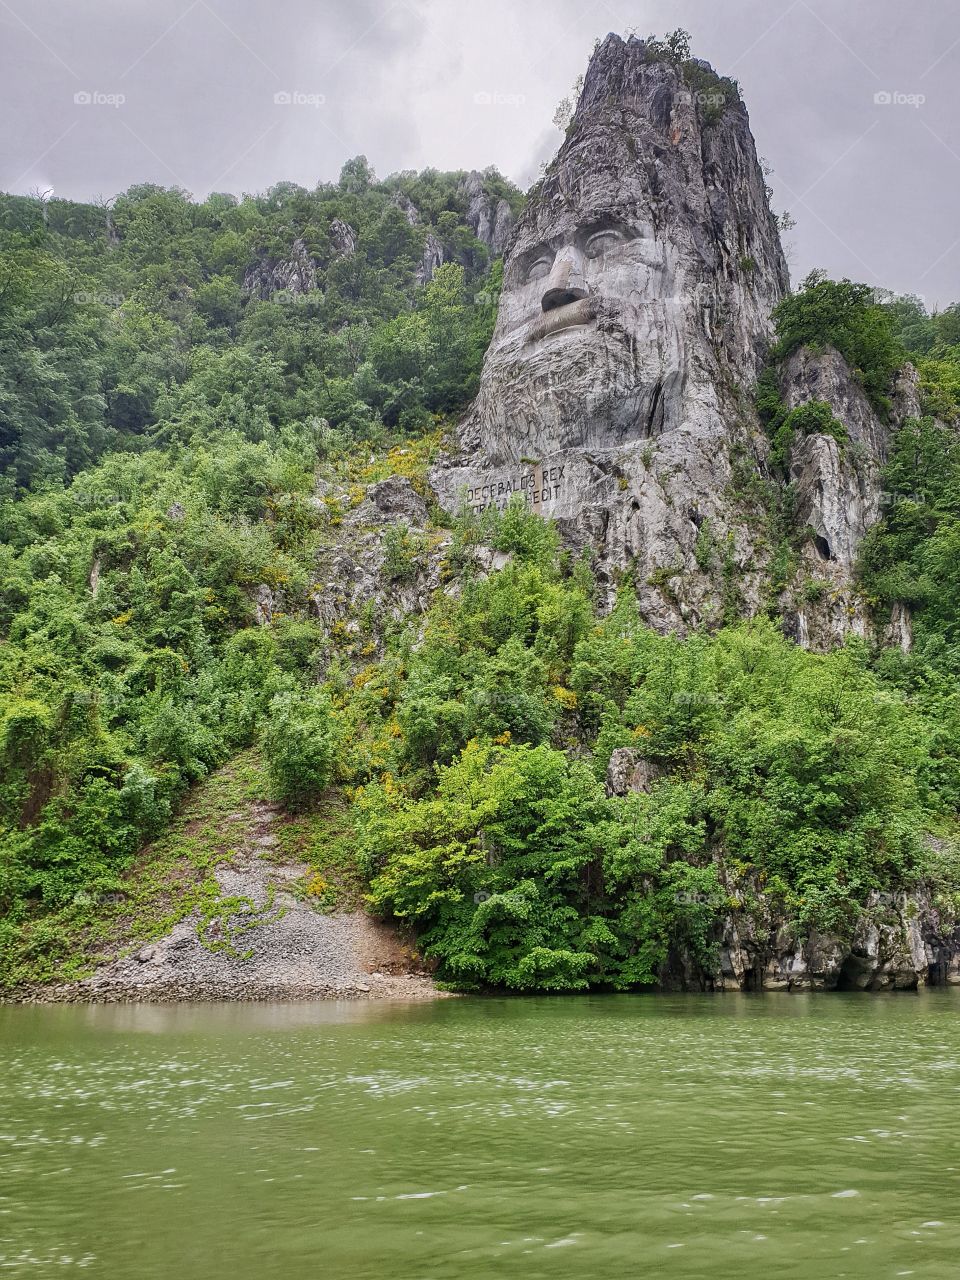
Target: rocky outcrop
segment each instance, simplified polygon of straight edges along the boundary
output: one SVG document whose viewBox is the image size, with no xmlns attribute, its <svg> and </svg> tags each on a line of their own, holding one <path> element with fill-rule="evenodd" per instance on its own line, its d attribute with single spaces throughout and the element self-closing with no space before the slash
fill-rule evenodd
<svg viewBox="0 0 960 1280">
<path fill-rule="evenodd" d="M 432 232 L 428 231 L 425 237 L 421 261 L 416 270 L 416 280 L 421 285 L 430 282 L 437 268 L 442 265 L 445 259 L 444 247 L 439 238 Z"/>
<path fill-rule="evenodd" d="M 402 523 L 421 528 L 426 525 L 428 518 L 427 506 L 423 498 L 414 488 L 410 480 L 400 475 L 392 475 L 371 486 L 360 505 L 352 512 L 349 518 L 352 524 L 389 524 Z"/>
<path fill-rule="evenodd" d="M 770 346 L 773 309 L 788 287 L 787 271 L 745 109 L 732 85 L 699 62 L 697 93 L 684 80 L 685 71 L 641 42 L 610 35 L 594 53 L 568 136 L 511 232 L 498 315 L 476 400 L 460 426 L 457 451 L 438 464 L 431 478 L 442 506 L 480 511 L 518 498 L 557 523 L 569 546 L 589 550 L 601 585 L 612 602 L 615 583 L 630 573 L 645 621 L 660 631 L 679 631 L 779 605 L 786 632 L 804 646 L 823 649 L 872 631 L 867 606 L 857 590 L 855 572 L 862 538 L 884 512 L 880 477 L 893 429 L 918 409 L 915 375 L 908 365 L 897 387 L 889 420 L 878 417 L 853 374 L 837 351 L 797 351 L 782 367 L 782 397 L 790 409 L 812 400 L 826 401 L 847 432 L 845 442 L 820 434 L 797 438 L 788 463 L 802 545 L 800 570 L 778 600 L 773 595 L 772 550 L 782 533 L 780 513 L 756 497 L 781 485 L 769 462 L 770 447 L 753 406 L 753 388 Z M 909 619 L 901 613 L 886 628 L 901 647 L 910 645 Z M 470 175 L 471 207 L 479 211 L 482 185 Z"/>
<path fill-rule="evenodd" d="M 663 776 L 664 771 L 660 765 L 643 757 L 638 751 L 628 748 L 618 748 L 612 752 L 606 775 L 606 791 L 609 796 L 624 796 L 631 792 L 649 792 L 657 780 Z"/>
<path fill-rule="evenodd" d="M 427 503 L 408 478 L 394 475 L 370 486 L 359 503 L 344 514 L 339 534 L 332 546 L 319 553 L 312 573 L 313 585 L 310 598 L 314 614 L 328 627 L 337 627 L 346 636 L 368 635 L 371 646 L 379 650 L 387 624 L 424 614 L 435 592 L 444 585 L 443 563 L 451 544 L 451 535 L 427 528 L 429 521 Z M 384 534 L 388 527 L 401 530 L 410 552 L 401 565 L 391 561 Z M 348 503 L 348 492 L 329 492 L 324 496 L 336 504 Z"/>
<path fill-rule="evenodd" d="M 241 288 L 246 295 L 263 300 L 288 301 L 298 299 L 319 289 L 318 273 L 320 264 L 310 253 L 304 240 L 299 237 L 293 241 L 289 256 L 284 258 L 265 257 L 251 265 L 244 274 Z M 330 248 L 334 258 L 348 257 L 357 251 L 357 232 L 341 218 L 334 218 L 328 229 Z"/>
<path fill-rule="evenodd" d="M 402 191 L 397 191 L 393 198 L 393 203 L 403 214 L 409 226 L 413 227 L 420 224 L 420 217 L 419 212 L 411 200 Z"/>
<path fill-rule="evenodd" d="M 881 420 L 843 357 L 830 347 L 816 352 L 801 348 L 785 361 L 781 369 L 781 396 L 790 410 L 812 401 L 825 402 L 845 430 L 843 442 L 830 435 L 812 434 L 795 441 L 789 455 L 789 477 L 795 493 L 794 522 L 808 533 L 802 545 L 800 577 L 781 602 L 787 631 L 803 646 L 826 650 L 840 644 L 850 633 L 866 637 L 873 634 L 869 609 L 856 584 L 857 561 L 864 536 L 886 513 L 881 477 L 893 434 L 906 418 L 919 414 L 919 401 L 916 370 L 907 364 L 896 382 L 890 416 Z M 907 610 L 897 609 L 879 638 L 906 650 L 912 641 Z"/>
<path fill-rule="evenodd" d="M 311 256 L 304 241 L 298 237 L 293 243 L 289 257 L 284 259 L 266 259 L 251 266 L 244 274 L 242 288 L 247 295 L 264 300 L 274 300 L 285 297 L 293 298 L 302 296 L 318 288 L 318 264 Z"/>
<path fill-rule="evenodd" d="M 716 966 L 705 969 L 676 947 L 661 975 L 661 984 L 668 989 L 767 991 L 855 991 L 914 990 L 928 986 L 960 985 L 960 931 L 952 916 L 944 915 L 924 890 L 911 896 L 870 893 L 863 904 L 861 915 L 850 932 L 842 936 L 811 929 L 802 933 L 797 925 L 785 923 L 770 900 L 754 885 L 724 876 L 720 868 L 730 900 L 749 903 L 725 913 L 716 940 Z"/>
<path fill-rule="evenodd" d="M 514 214 L 508 201 L 491 195 L 486 191 L 483 176 L 472 170 L 463 180 L 460 190 L 466 201 L 464 219 L 479 240 L 489 248 L 493 257 L 501 256 L 505 251 L 514 227 Z M 417 267 L 416 278 L 419 284 L 429 283 L 437 269 L 447 259 L 443 243 L 432 230 L 426 229 L 421 259 Z M 419 212 L 411 200 L 400 191 L 394 195 L 393 202 L 403 213 L 410 226 L 419 226 L 422 222 Z"/>
<path fill-rule="evenodd" d="M 358 241 L 356 232 L 350 225 L 340 218 L 334 218 L 330 225 L 328 233 L 331 246 L 336 257 L 341 258 L 351 256 L 356 250 Z"/>
<path fill-rule="evenodd" d="M 785 362 L 781 371 L 781 393 L 790 410 L 812 401 L 825 401 L 846 430 L 847 440 L 841 444 L 831 436 L 813 434 L 795 443 L 790 455 L 790 478 L 796 489 L 798 522 L 811 526 L 821 558 L 836 561 L 848 572 L 853 570 L 859 545 L 867 529 L 881 517 L 880 471 L 886 460 L 891 431 L 890 424 L 881 421 L 841 355 L 831 348 L 814 353 L 802 347 Z"/>
<path fill-rule="evenodd" d="M 501 197 L 496 197 L 486 192 L 483 176 L 475 170 L 465 176 L 462 189 L 467 201 L 465 220 L 471 227 L 478 240 L 487 245 L 494 257 L 502 256 L 507 248 L 516 222 L 509 201 Z"/>
<path fill-rule="evenodd" d="M 485 360 L 479 394 L 460 431 L 458 455 L 435 468 L 431 481 L 447 509 L 505 506 L 516 494 L 536 511 L 557 519 L 570 543 L 592 548 L 599 577 L 609 584 L 630 565 L 646 619 L 659 629 L 682 629 L 720 616 L 719 555 L 704 569 L 706 543 L 720 548 L 747 612 L 760 608 L 764 546 L 729 498 L 736 452 L 759 458 L 765 448 L 748 392 L 763 364 L 771 335 L 770 312 L 787 287 L 787 272 L 744 106 L 732 95 L 721 113 L 710 113 L 684 83 L 681 68 L 652 56 L 642 41 L 609 36 L 594 55 L 568 137 L 512 232 L 495 332 Z"/>
</svg>

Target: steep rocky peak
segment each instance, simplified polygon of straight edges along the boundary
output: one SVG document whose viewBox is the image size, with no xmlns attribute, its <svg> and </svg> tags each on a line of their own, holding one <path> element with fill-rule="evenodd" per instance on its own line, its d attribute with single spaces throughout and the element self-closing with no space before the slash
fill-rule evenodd
<svg viewBox="0 0 960 1280">
<path fill-rule="evenodd" d="M 559 204 L 578 210 L 589 204 L 594 213 L 645 221 L 655 235 L 678 233 L 690 241 L 708 269 L 740 281 L 773 305 L 788 288 L 788 272 L 747 115 L 734 81 L 721 78 L 705 60 L 670 60 L 643 41 L 610 34 L 593 53 L 567 137 L 521 221 L 521 230 L 538 230 L 554 221 Z"/>
<path fill-rule="evenodd" d="M 887 435 L 843 364 L 799 354 L 784 371 L 784 400 L 791 408 L 814 398 L 833 402 L 847 427 L 850 447 L 822 434 L 799 439 L 788 461 L 804 525 L 814 532 L 797 573 L 815 580 L 828 605 L 815 618 L 797 581 L 785 591 L 772 572 L 777 520 L 772 496 L 759 519 L 755 494 L 768 491 L 768 442 L 751 400 L 774 336 L 773 311 L 788 289 L 788 272 L 747 115 L 736 84 L 704 62 L 679 56 L 662 45 L 610 35 L 594 52 L 567 135 L 517 221 L 505 262 L 496 326 L 485 358 L 478 396 L 460 425 L 460 456 L 434 468 L 433 485 L 447 509 L 500 507 L 520 498 L 537 513 L 554 519 L 572 550 L 590 549 L 598 576 L 612 602 L 618 577 L 630 572 L 644 620 L 663 632 L 717 624 L 732 612 L 756 614 L 775 602 L 802 643 L 826 648 L 854 630 L 866 634 L 866 613 L 855 598 L 854 568 L 861 539 L 880 512 L 879 482 Z M 483 187 L 471 176 L 469 198 L 479 200 Z M 753 487 L 743 476 L 755 467 Z"/>
<path fill-rule="evenodd" d="M 495 256 L 502 255 L 508 246 L 515 219 L 509 202 L 502 198 L 497 198 L 487 191 L 482 173 L 472 170 L 467 173 L 462 181 L 462 191 L 467 201 L 465 217 L 478 239 L 489 247 Z"/>
<path fill-rule="evenodd" d="M 603 105 L 640 103 L 657 96 L 662 108 L 670 105 L 663 102 L 663 86 L 671 84 L 678 90 L 684 86 L 683 71 L 678 61 L 663 55 L 645 41 L 634 36 L 624 39 L 615 33 L 610 33 L 598 45 L 590 58 L 574 117 L 579 117 Z M 686 63 L 719 81 L 719 75 L 707 60 L 690 58 Z M 730 103 L 744 109 L 738 99 Z"/>
<path fill-rule="evenodd" d="M 750 386 L 762 366 L 772 334 L 771 312 L 787 288 L 787 268 L 745 111 L 733 82 L 719 79 L 702 64 L 653 58 L 644 42 L 610 36 L 593 55 L 573 121 L 555 159 L 531 195 L 511 237 L 496 328 L 486 357 L 481 388 L 467 437 L 495 459 L 534 457 L 570 448 L 614 448 L 700 422 L 716 435 L 723 432 L 722 386 Z"/>
</svg>

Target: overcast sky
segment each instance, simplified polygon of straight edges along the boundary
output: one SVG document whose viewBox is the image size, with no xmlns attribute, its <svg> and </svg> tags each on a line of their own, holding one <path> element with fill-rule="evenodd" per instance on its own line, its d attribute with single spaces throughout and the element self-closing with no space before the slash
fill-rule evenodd
<svg viewBox="0 0 960 1280">
<path fill-rule="evenodd" d="M 109 198 L 137 181 L 182 186 L 200 198 L 210 191 L 258 191 L 286 178 L 308 186 L 336 178 L 343 160 L 362 151 L 381 176 L 399 169 L 496 167 L 525 188 L 561 141 L 550 117 L 584 65 L 595 40 L 609 31 L 662 32 L 682 24 L 692 33 L 694 52 L 741 82 L 760 152 L 774 168 L 775 208 L 792 212 L 798 226 L 785 238 L 795 282 L 812 267 L 923 296 L 931 308 L 960 299 L 960 4 L 955 0 L 400 0 L 0 0 L 0 190 L 50 189 L 69 199 Z"/>
</svg>

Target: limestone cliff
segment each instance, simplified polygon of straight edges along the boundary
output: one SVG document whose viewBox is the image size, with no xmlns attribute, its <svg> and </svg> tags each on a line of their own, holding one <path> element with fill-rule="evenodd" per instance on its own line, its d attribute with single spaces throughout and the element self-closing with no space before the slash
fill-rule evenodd
<svg viewBox="0 0 960 1280">
<path fill-rule="evenodd" d="M 826 650 L 841 643 L 849 633 L 868 638 L 872 625 L 865 602 L 855 588 L 855 574 L 860 545 L 868 529 L 883 517 L 886 501 L 881 474 L 895 427 L 907 417 L 921 416 L 915 369 L 907 364 L 896 382 L 891 419 L 882 422 L 841 355 L 831 348 L 815 353 L 801 347 L 781 367 L 781 394 L 789 409 L 813 401 L 826 402 L 846 430 L 847 439 L 842 443 L 830 435 L 812 434 L 795 442 L 789 454 L 789 477 L 794 493 L 794 522 L 803 532 L 800 572 L 780 602 L 786 632 L 802 645 Z M 909 615 L 902 608 L 895 612 L 881 639 L 909 650 L 911 640 Z"/>
<path fill-rule="evenodd" d="M 511 238 L 497 320 L 475 403 L 461 425 L 456 454 L 435 469 L 431 481 L 447 509 L 502 507 L 517 493 L 542 515 L 555 518 L 572 546 L 590 548 L 609 600 L 624 570 L 631 571 L 645 619 L 659 630 L 682 630 L 779 605 L 788 631 L 801 643 L 824 648 L 868 627 L 853 581 L 859 540 L 881 512 L 880 475 L 892 424 L 879 422 L 855 378 L 836 352 L 796 354 L 782 372 L 787 404 L 826 399 L 847 428 L 851 446 L 843 455 L 830 437 L 808 436 L 797 445 L 789 462 L 807 542 L 786 593 L 771 578 L 775 542 L 769 514 L 756 509 L 757 489 L 784 487 L 769 469 L 769 444 L 753 407 L 753 388 L 771 347 L 773 310 L 789 286 L 787 269 L 745 108 L 733 83 L 720 77 L 705 63 L 676 64 L 636 39 L 610 35 L 592 57 L 567 138 L 528 201 Z M 809 580 L 820 583 L 820 607 L 810 599 Z M 902 624 L 895 639 L 909 643 Z"/>
<path fill-rule="evenodd" d="M 438 468 L 432 480 L 447 507 L 500 505 L 519 492 L 536 510 L 558 519 L 571 539 L 594 546 L 602 580 L 634 562 L 642 606 L 652 625 L 668 629 L 717 619 L 719 603 L 714 583 L 697 563 L 704 524 L 732 556 L 751 608 L 759 605 L 762 550 L 729 501 L 732 448 L 757 449 L 748 392 L 762 366 L 771 339 L 771 311 L 787 289 L 787 270 L 744 107 L 731 84 L 698 65 L 699 79 L 713 88 L 692 92 L 679 66 L 651 57 L 644 42 L 609 36 L 593 56 L 568 137 L 520 216 L 506 261 L 499 313 L 476 402 L 461 428 L 459 465 Z"/>
</svg>

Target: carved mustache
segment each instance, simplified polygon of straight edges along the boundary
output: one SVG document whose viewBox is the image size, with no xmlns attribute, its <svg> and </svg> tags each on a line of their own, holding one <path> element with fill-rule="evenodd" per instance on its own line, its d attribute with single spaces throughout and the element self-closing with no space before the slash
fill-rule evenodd
<svg viewBox="0 0 960 1280">
<path fill-rule="evenodd" d="M 545 312 L 531 324 L 527 334 L 527 341 L 535 341 L 560 330 L 573 326 L 586 324 L 598 315 L 594 298 L 586 297 Z"/>
</svg>

